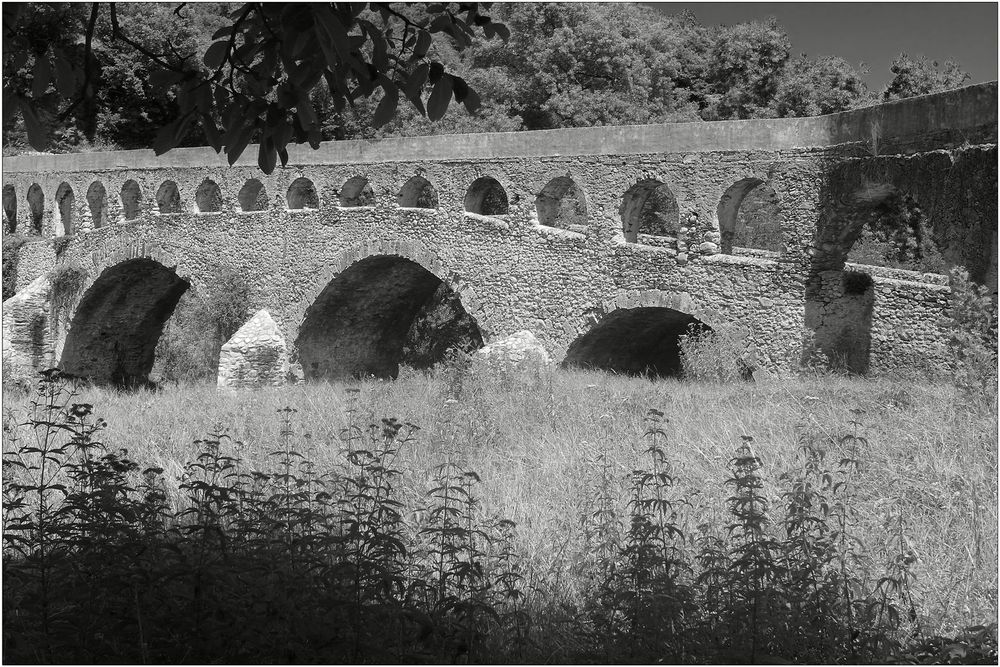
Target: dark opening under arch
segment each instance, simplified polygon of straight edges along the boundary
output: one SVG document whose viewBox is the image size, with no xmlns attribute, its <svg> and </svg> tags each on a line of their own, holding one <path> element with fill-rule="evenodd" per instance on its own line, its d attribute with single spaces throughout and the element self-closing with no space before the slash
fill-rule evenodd
<svg viewBox="0 0 1000 667">
<path fill-rule="evenodd" d="M 212 180 L 206 178 L 199 186 L 196 191 L 195 198 L 197 211 L 203 213 L 220 212 L 222 208 L 222 196 L 219 186 Z"/>
<path fill-rule="evenodd" d="M 539 224 L 546 226 L 567 229 L 574 225 L 585 225 L 587 221 L 587 211 L 585 194 L 580 186 L 568 176 L 553 178 L 538 194 L 536 198 L 536 210 Z"/>
<path fill-rule="evenodd" d="M 497 180 L 491 177 L 482 177 L 475 180 L 468 189 L 464 203 L 466 211 L 477 214 L 490 216 L 497 215 L 506 215 L 509 211 L 508 197 L 504 188 Z"/>
<path fill-rule="evenodd" d="M 93 228 L 99 228 L 104 226 L 107 222 L 107 198 L 106 189 L 100 181 L 95 181 L 90 186 L 87 193 L 87 200 L 91 215 Z"/>
<path fill-rule="evenodd" d="M 721 241 L 721 253 L 733 254 L 734 249 L 741 248 L 780 252 L 784 249 L 784 240 L 781 229 L 781 214 L 777 195 L 774 189 L 765 181 L 755 178 L 747 178 L 739 181 L 728 188 L 720 200 L 717 211 Z"/>
<path fill-rule="evenodd" d="M 83 296 L 75 312 L 64 347 L 60 364 L 64 371 L 90 379 L 96 383 L 130 387 L 144 384 L 153 365 L 155 348 L 167 319 L 171 316 L 178 301 L 190 285 L 172 270 L 149 258 L 138 258 L 121 263 L 105 270 Z"/>
<path fill-rule="evenodd" d="M 428 367 L 441 360 L 449 348 L 455 347 L 469 351 L 482 346 L 482 335 L 475 321 L 464 309 L 458 297 L 447 284 L 415 262 L 398 256 L 374 256 L 355 263 L 332 280 L 307 311 L 296 342 L 299 359 L 307 380 L 328 380 L 369 376 L 396 378 L 400 364 L 418 367 Z"/>
<path fill-rule="evenodd" d="M 434 209 L 438 208 L 439 203 L 437 191 L 429 181 L 421 176 L 414 176 L 405 183 L 398 194 L 397 203 L 399 207 L 408 208 L 421 208 Z"/>
<path fill-rule="evenodd" d="M 14 186 L 8 184 L 3 187 L 2 196 L 2 203 L 4 219 L 6 224 L 6 231 L 13 234 L 16 230 L 17 222 L 17 203 L 16 192 Z"/>
<path fill-rule="evenodd" d="M 265 210 L 269 207 L 269 203 L 264 185 L 257 179 L 248 179 L 238 194 L 238 198 L 241 210 L 245 212 L 261 211 Z"/>
<path fill-rule="evenodd" d="M 168 214 L 181 213 L 181 201 L 179 191 L 175 182 L 170 180 L 163 182 L 157 192 L 156 199 L 157 199 L 158 209 L 161 214 Z"/>
<path fill-rule="evenodd" d="M 680 376 L 681 370 L 679 338 L 690 332 L 690 326 L 709 328 L 692 315 L 664 307 L 640 307 L 629 309 L 619 309 L 607 314 L 589 331 L 575 340 L 569 347 L 563 365 L 569 367 L 587 368 L 629 375 L 642 375 L 656 377 Z"/>
<path fill-rule="evenodd" d="M 653 236 L 676 236 L 679 230 L 679 208 L 675 197 L 667 185 L 657 180 L 649 179 L 638 182 L 628 190 L 624 195 L 620 211 L 625 239 L 629 242 L 637 242 L 639 234 L 647 234 Z"/>
<path fill-rule="evenodd" d="M 40 235 L 42 233 L 44 213 L 44 192 L 36 182 L 29 187 L 26 197 L 29 207 L 32 233 Z"/>
<path fill-rule="evenodd" d="M 347 180 L 339 192 L 340 206 L 344 208 L 357 207 L 367 207 L 375 205 L 375 195 L 371 186 L 366 178 L 360 176 L 356 176 Z"/>
<path fill-rule="evenodd" d="M 141 190 L 137 182 L 133 180 L 128 180 L 123 184 L 120 195 L 122 214 L 124 220 L 132 220 L 138 218 L 141 212 Z"/>
<path fill-rule="evenodd" d="M 64 181 L 57 190 L 55 197 L 60 224 L 56 226 L 56 235 L 71 235 L 74 231 L 74 218 L 75 196 L 72 187 Z"/>
<path fill-rule="evenodd" d="M 288 210 L 319 209 L 319 204 L 318 194 L 312 181 L 304 177 L 299 177 L 292 182 L 289 187 L 286 194 L 286 202 Z"/>
</svg>

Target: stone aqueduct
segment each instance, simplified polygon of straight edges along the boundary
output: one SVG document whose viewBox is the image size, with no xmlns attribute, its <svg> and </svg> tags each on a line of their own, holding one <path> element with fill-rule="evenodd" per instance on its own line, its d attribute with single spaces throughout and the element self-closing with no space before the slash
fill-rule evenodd
<svg viewBox="0 0 1000 667">
<path fill-rule="evenodd" d="M 891 196 L 912 196 L 933 223 L 934 240 L 948 264 L 966 265 L 978 281 L 996 285 L 997 86 L 991 83 L 824 117 L 581 129 L 342 142 L 291 150 L 289 164 L 266 177 L 255 167 L 253 147 L 232 167 L 210 149 L 178 149 L 158 158 L 149 151 L 23 156 L 3 160 L 3 207 L 8 231 L 27 233 L 29 239 L 5 265 L 16 291 L 4 304 L 4 354 L 9 372 L 56 365 L 100 381 L 149 374 L 157 339 L 185 289 L 210 294 L 221 271 L 236 272 L 250 285 L 254 305 L 267 311 L 307 379 L 397 372 L 403 341 L 420 309 L 440 290 L 452 291 L 487 343 L 527 328 L 556 360 L 622 372 L 669 372 L 676 367 L 677 336 L 692 322 L 739 331 L 762 366 L 780 368 L 796 363 L 808 343 L 862 371 L 946 364 L 945 337 L 940 324 L 949 293 L 945 276 L 844 263 L 848 251 L 873 211 Z M 780 244 L 772 251 L 730 247 L 736 212 L 746 191 L 763 182 L 774 190 L 780 210 Z M 650 190 L 666 185 L 676 204 L 675 220 L 665 235 L 642 234 L 639 217 Z M 82 283 L 67 291 L 58 278 L 74 266 Z M 577 198 L 572 221 L 565 223 L 567 192 Z"/>
</svg>

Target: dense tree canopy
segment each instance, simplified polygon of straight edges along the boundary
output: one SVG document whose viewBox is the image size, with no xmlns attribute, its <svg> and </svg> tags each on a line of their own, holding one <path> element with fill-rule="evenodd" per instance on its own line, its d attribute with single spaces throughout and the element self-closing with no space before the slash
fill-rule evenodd
<svg viewBox="0 0 1000 667">
<path fill-rule="evenodd" d="M 890 69 L 894 76 L 882 94 L 882 100 L 901 99 L 959 87 L 965 83 L 970 77 L 958 64 L 951 61 L 945 62 L 941 70 L 938 61 L 929 61 L 924 55 L 913 59 L 903 53 L 892 62 Z"/>
<path fill-rule="evenodd" d="M 892 63 L 893 81 L 882 91 L 867 91 L 861 70 L 839 56 L 792 57 L 788 36 L 774 20 L 705 27 L 689 11 L 671 17 L 641 5 L 573 3 L 370 5 L 363 3 L 270 4 L 160 3 L 8 5 L 4 4 L 4 149 L 77 150 L 90 144 L 110 148 L 152 147 L 161 152 L 175 146 L 210 144 L 235 160 L 252 141 L 259 144 L 258 164 L 269 172 L 290 143 L 385 136 L 814 115 L 956 87 L 969 78 L 957 65 L 901 56 Z"/>
</svg>

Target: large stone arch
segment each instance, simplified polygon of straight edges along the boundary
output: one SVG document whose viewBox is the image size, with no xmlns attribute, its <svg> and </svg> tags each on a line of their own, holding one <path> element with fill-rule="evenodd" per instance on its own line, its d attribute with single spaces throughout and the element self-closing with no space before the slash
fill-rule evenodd
<svg viewBox="0 0 1000 667">
<path fill-rule="evenodd" d="M 461 322 L 453 326 L 453 319 L 440 323 L 437 333 L 454 334 L 456 328 L 472 327 L 476 346 L 481 345 L 490 332 L 484 325 L 484 312 L 472 288 L 459 276 L 446 268 L 437 255 L 416 241 L 382 241 L 359 246 L 343 251 L 317 281 L 304 310 L 295 341 L 295 353 L 307 379 L 337 379 L 362 376 L 395 377 L 400 364 L 418 356 L 421 362 L 415 366 L 425 366 L 439 359 L 446 349 L 444 345 L 434 345 L 418 354 L 412 349 L 404 349 L 428 308 L 443 302 L 445 310 L 455 309 Z"/>
<path fill-rule="evenodd" d="M 59 359 L 59 365 L 66 372 L 88 378 L 96 383 L 130 387 L 144 384 L 153 365 L 155 348 L 167 320 L 190 283 L 177 274 L 176 270 L 148 257 L 132 257 L 101 270 L 83 293 L 73 313 Z"/>
<path fill-rule="evenodd" d="M 621 293 L 590 310 L 577 327 L 577 335 L 567 348 L 562 363 L 564 367 L 588 368 L 630 375 L 644 375 L 656 377 L 677 376 L 680 372 L 679 337 L 690 332 L 692 324 L 697 329 L 716 329 L 728 324 L 717 311 L 700 307 L 688 293 L 646 290 Z"/>
</svg>

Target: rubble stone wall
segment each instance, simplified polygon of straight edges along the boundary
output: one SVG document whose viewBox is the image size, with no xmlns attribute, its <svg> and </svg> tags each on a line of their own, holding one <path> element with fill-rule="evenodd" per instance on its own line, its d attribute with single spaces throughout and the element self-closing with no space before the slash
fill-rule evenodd
<svg viewBox="0 0 1000 667">
<path fill-rule="evenodd" d="M 30 229 L 27 189 L 37 183 L 45 194 L 42 236 L 21 248 L 16 282 L 19 290 L 66 262 L 86 268 L 89 290 L 106 270 L 138 257 L 151 259 L 197 289 L 211 291 L 213 278 L 223 266 L 245 276 L 257 307 L 267 309 L 296 363 L 295 345 L 308 312 L 331 282 L 362 259 L 384 256 L 408 259 L 454 291 L 488 342 L 529 329 L 556 361 L 605 314 L 638 295 L 706 322 L 736 326 L 747 332 L 763 365 L 780 368 L 791 364 L 808 327 L 837 326 L 839 293 L 822 285 L 815 259 L 827 239 L 820 228 L 831 170 L 870 151 L 875 120 L 880 145 L 924 153 L 958 147 L 960 135 L 996 145 L 996 83 L 881 106 L 827 117 L 391 139 L 378 142 L 333 142 L 316 151 L 291 149 L 289 165 L 265 176 L 253 165 L 254 146 L 232 167 L 209 149 L 177 149 L 157 158 L 148 151 L 6 158 L 2 180 L 18 197 L 16 230 Z M 871 310 L 871 368 L 883 368 L 914 360 L 943 367 L 941 277 L 914 275 L 911 280 L 876 279 Z M 778 253 L 720 254 L 719 203 L 731 187 L 746 178 L 765 183 L 776 192 L 785 247 Z M 666 184 L 678 202 L 677 236 L 637 244 L 624 240 L 623 198 L 631 187 L 654 180 Z M 585 193 L 586 224 L 561 229 L 539 224 L 535 199 L 552 180 L 568 177 Z M 510 207 L 506 214 L 486 216 L 464 210 L 470 186 L 484 176 L 503 186 Z M 401 208 L 399 192 L 415 175 L 427 180 L 437 193 L 437 209 Z M 76 312 L 49 319 L 69 323 L 48 333 L 57 363 Z M 357 200 L 356 177 L 366 179 L 374 193 L 374 206 L 341 206 Z M 992 191 L 992 232 L 995 236 L 996 183 L 963 176 L 955 182 Z M 303 184 L 315 188 L 314 208 L 290 209 L 303 200 Z M 68 186 L 74 195 L 71 213 L 54 198 Z M 95 181 L 102 185 L 107 198 L 87 200 Z M 977 239 L 989 234 L 989 222 L 974 223 Z M 894 172 L 924 161 L 897 160 Z M 164 194 L 175 183 L 180 206 Z M 975 192 L 965 210 L 990 193 Z"/>
</svg>

